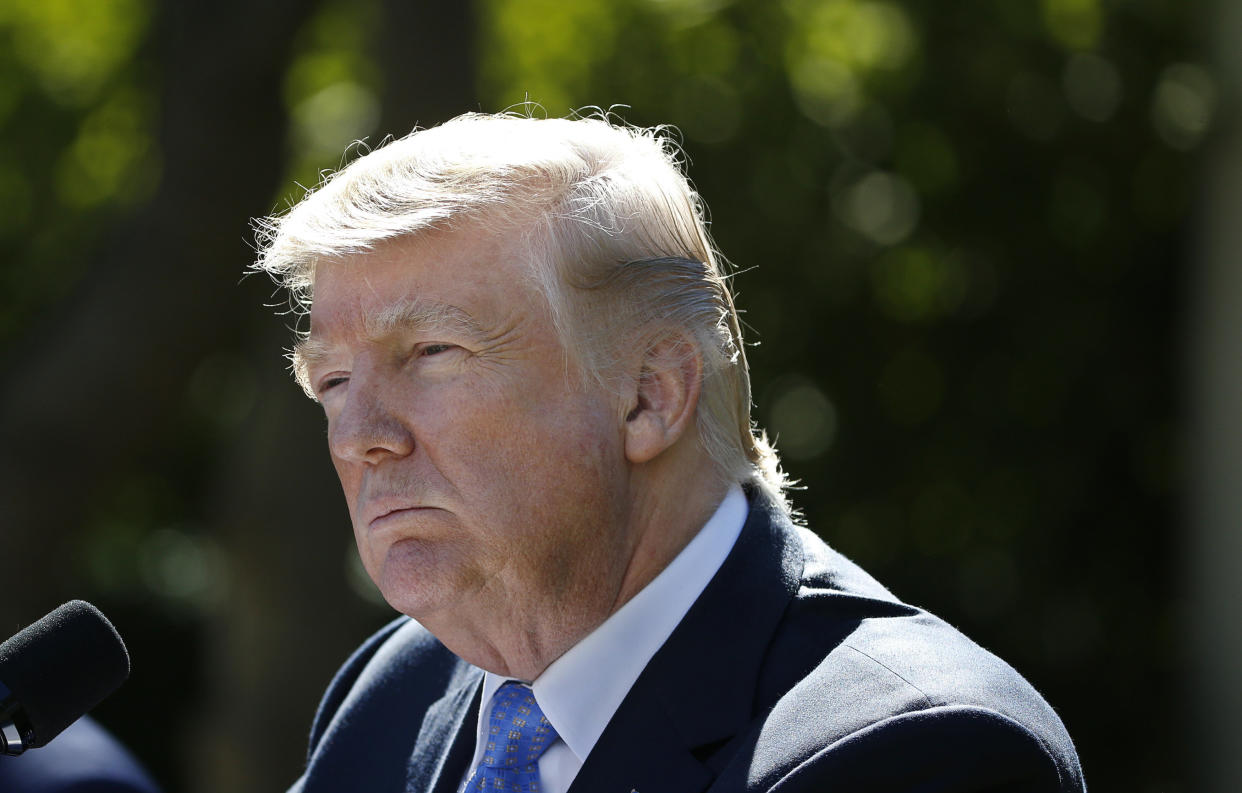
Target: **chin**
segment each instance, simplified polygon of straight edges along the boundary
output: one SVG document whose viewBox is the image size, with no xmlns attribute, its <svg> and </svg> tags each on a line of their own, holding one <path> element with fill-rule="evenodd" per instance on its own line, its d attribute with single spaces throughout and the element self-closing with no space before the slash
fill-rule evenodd
<svg viewBox="0 0 1242 793">
<path fill-rule="evenodd" d="M 387 549 L 378 575 L 372 576 L 386 601 L 399 612 L 418 619 L 458 603 L 466 589 L 465 582 L 467 577 L 459 554 L 445 543 L 407 539 L 393 544 Z"/>
</svg>

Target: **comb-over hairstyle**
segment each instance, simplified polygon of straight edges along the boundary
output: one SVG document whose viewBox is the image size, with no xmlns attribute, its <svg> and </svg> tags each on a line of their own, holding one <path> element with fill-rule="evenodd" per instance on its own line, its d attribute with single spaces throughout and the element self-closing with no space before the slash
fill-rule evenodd
<svg viewBox="0 0 1242 793">
<path fill-rule="evenodd" d="M 750 385 L 738 316 L 705 220 L 705 207 L 681 170 L 680 149 L 663 127 L 644 129 L 623 125 L 604 115 L 567 119 L 541 119 L 518 115 L 469 113 L 383 145 L 329 176 L 287 212 L 256 222 L 259 254 L 253 269 L 267 273 L 288 290 L 292 309 L 307 313 L 313 303 L 316 263 L 367 252 L 384 240 L 470 224 L 512 236 L 515 253 L 524 257 L 532 279 L 546 298 L 556 328 L 585 373 L 605 384 L 616 360 L 618 339 L 657 341 L 660 330 L 677 329 L 694 339 L 704 360 L 702 389 L 696 419 L 698 439 L 724 479 L 757 485 L 783 506 L 786 483 L 773 448 L 750 419 Z M 295 360 L 295 374 L 306 389 L 305 374 Z"/>
</svg>

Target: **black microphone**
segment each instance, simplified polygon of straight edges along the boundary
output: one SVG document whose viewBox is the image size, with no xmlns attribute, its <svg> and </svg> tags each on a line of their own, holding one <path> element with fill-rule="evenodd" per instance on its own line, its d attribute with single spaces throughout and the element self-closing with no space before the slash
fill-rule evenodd
<svg viewBox="0 0 1242 793">
<path fill-rule="evenodd" d="M 40 748 L 109 695 L 127 679 L 130 669 L 128 652 L 116 629 L 96 607 L 82 600 L 74 600 L 63 605 L 0 644 L 0 747 L 4 754 L 17 755 L 29 748 Z"/>
</svg>

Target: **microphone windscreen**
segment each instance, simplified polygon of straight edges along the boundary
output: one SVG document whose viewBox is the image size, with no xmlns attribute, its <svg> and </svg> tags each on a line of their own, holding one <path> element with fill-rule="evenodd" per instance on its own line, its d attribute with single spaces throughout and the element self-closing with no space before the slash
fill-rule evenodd
<svg viewBox="0 0 1242 793">
<path fill-rule="evenodd" d="M 84 600 L 68 602 L 0 644 L 0 680 L 21 705 L 33 732 L 32 747 L 41 747 L 100 702 L 128 678 L 130 667 L 128 652 L 116 629 L 98 609 Z"/>
</svg>

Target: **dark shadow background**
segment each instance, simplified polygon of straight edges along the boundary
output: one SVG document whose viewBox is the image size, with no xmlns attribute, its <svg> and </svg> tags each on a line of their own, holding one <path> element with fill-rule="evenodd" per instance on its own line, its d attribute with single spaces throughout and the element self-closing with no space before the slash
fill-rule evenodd
<svg viewBox="0 0 1242 793">
<path fill-rule="evenodd" d="M 964 2 L 836 0 L 477 0 L 473 3 L 312 0 L 12 0 L 0 7 L 0 574 L 0 634 L 8 635 L 70 597 L 87 597 L 109 614 L 131 646 L 134 677 L 95 714 L 134 748 L 170 792 L 281 790 L 298 775 L 312 711 L 332 672 L 364 636 L 389 618 L 354 562 L 348 521 L 324 447 L 322 416 L 288 378 L 281 355 L 292 319 L 263 307 L 282 302 L 265 279 L 240 277 L 253 255 L 249 219 L 277 211 L 341 162 L 348 143 L 533 99 L 554 116 L 585 105 L 615 106 L 630 123 L 677 125 L 721 248 L 732 262 L 750 336 L 758 421 L 776 435 L 809 525 L 909 601 L 938 613 L 1014 664 L 1055 704 L 1077 742 L 1091 789 L 1172 792 L 1196 789 L 1193 710 L 1185 703 L 1187 610 L 1181 513 L 1187 457 L 1184 354 L 1206 154 L 1233 126 L 1233 111 L 1207 45 L 1214 9 L 1177 0 Z"/>
</svg>

